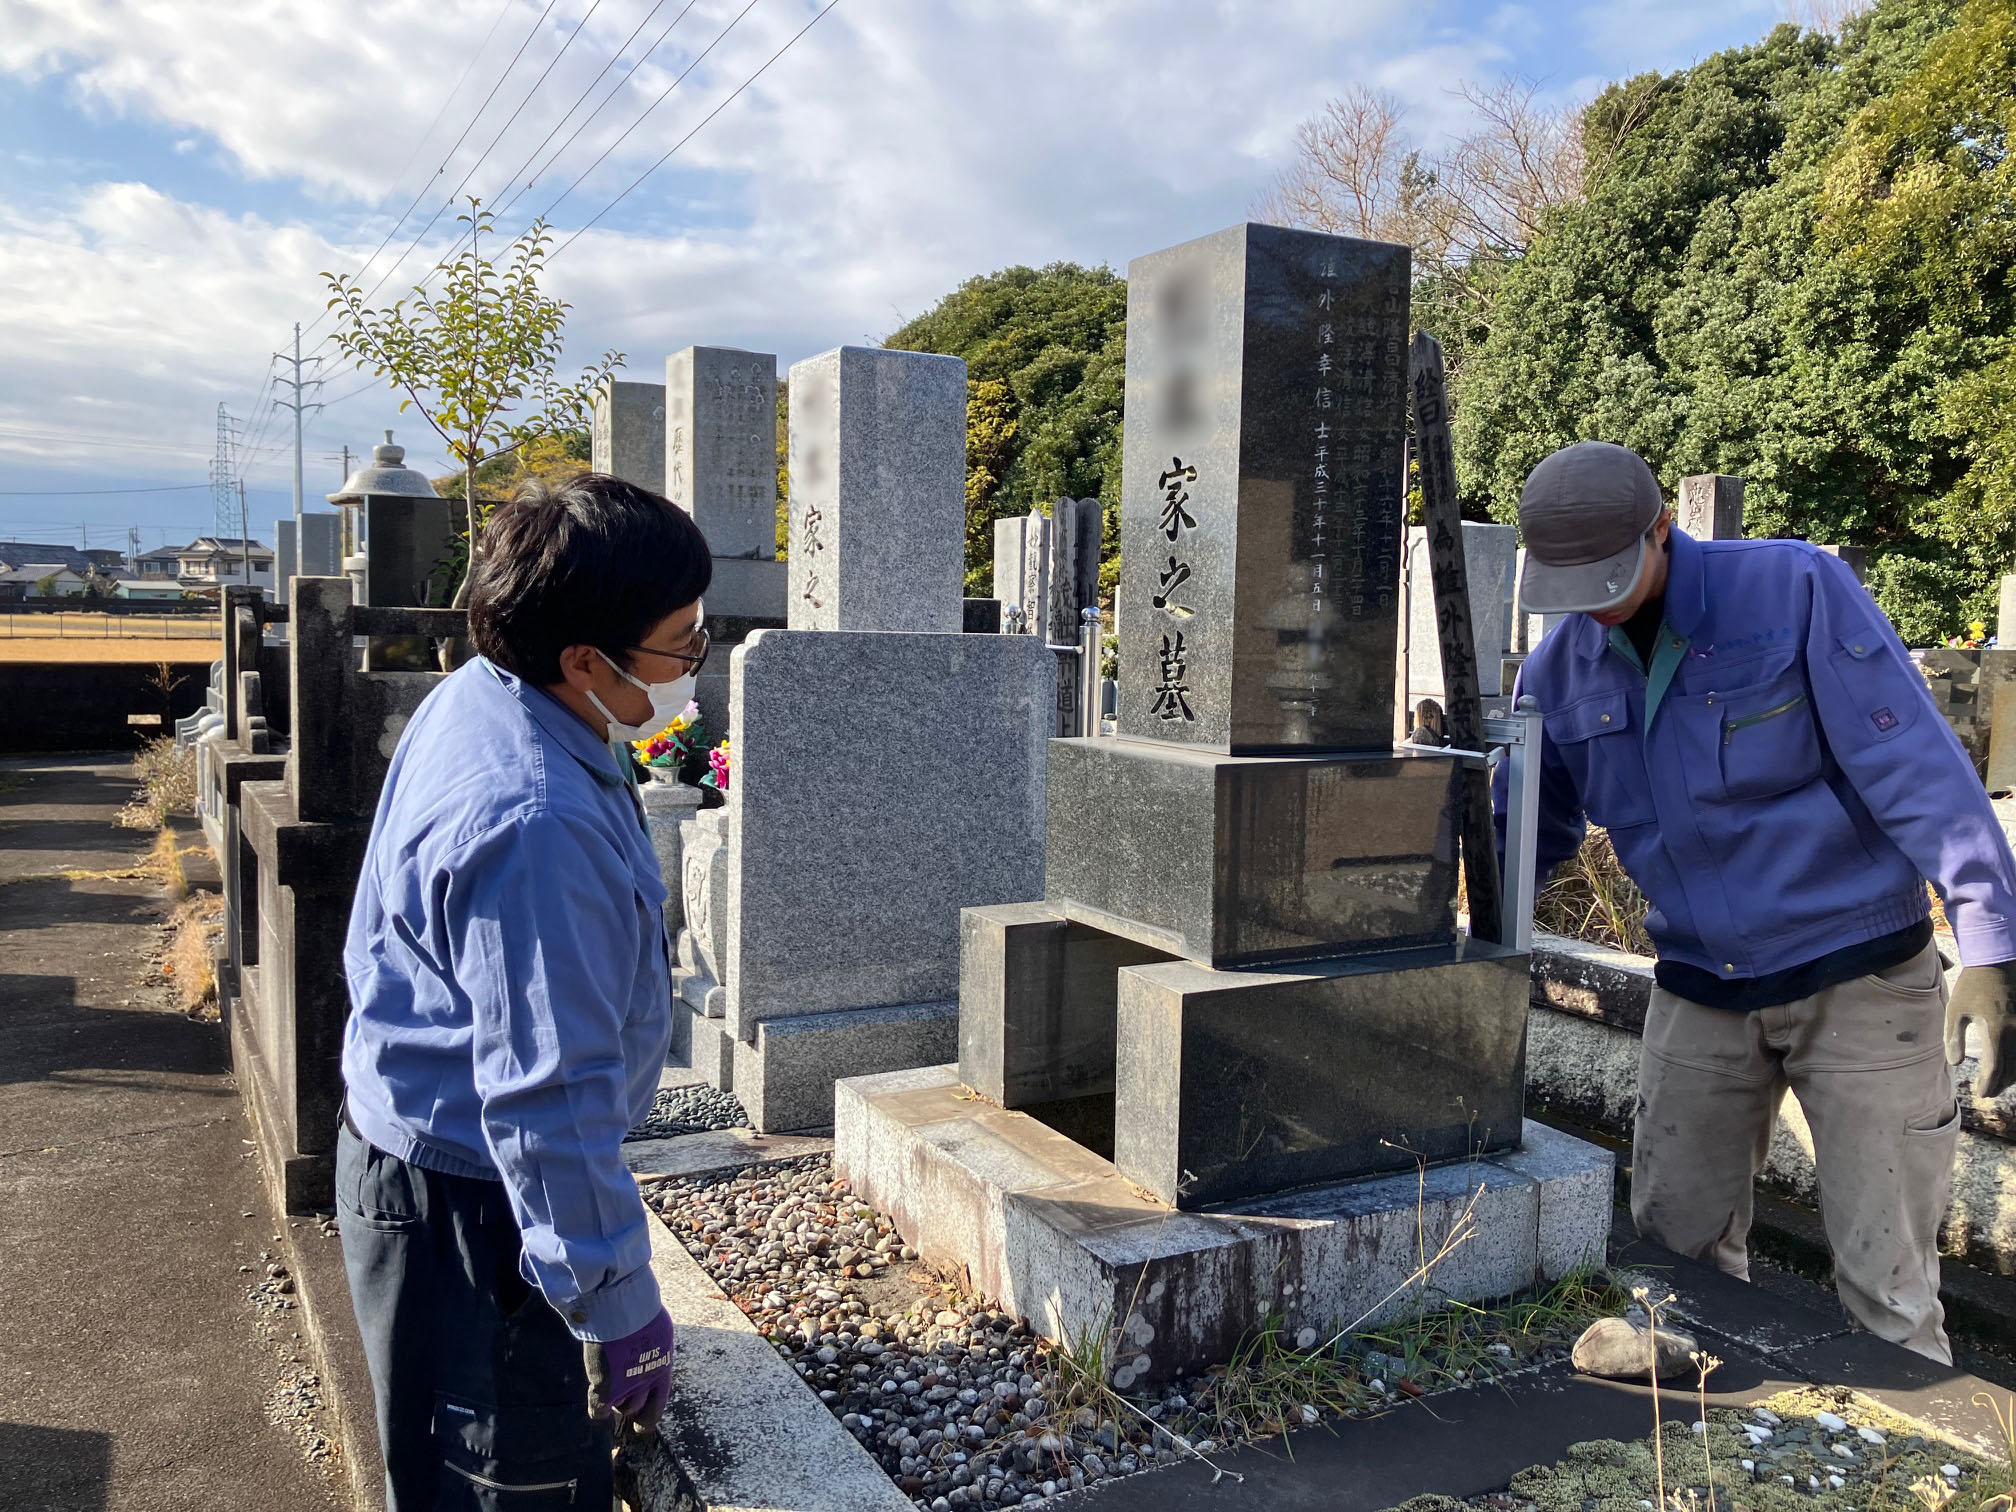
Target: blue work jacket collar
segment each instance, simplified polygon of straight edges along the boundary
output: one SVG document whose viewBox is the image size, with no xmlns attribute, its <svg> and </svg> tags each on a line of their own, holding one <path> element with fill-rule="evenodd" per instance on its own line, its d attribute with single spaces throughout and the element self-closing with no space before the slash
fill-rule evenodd
<svg viewBox="0 0 2016 1512">
<path fill-rule="evenodd" d="M 1670 551 L 1663 618 L 1666 626 L 1690 642 L 1707 614 L 1702 545 L 1676 526 L 1669 533 Z M 1575 651 L 1585 662 L 1599 662 L 1609 647 L 1609 630 L 1588 614 L 1580 614 L 1575 629 Z"/>
<path fill-rule="evenodd" d="M 597 781 L 613 787 L 627 786 L 609 746 L 597 740 L 590 729 L 575 713 L 546 691 L 482 658 L 483 665 L 520 704 L 545 733 L 563 750 L 579 762 Z"/>
</svg>

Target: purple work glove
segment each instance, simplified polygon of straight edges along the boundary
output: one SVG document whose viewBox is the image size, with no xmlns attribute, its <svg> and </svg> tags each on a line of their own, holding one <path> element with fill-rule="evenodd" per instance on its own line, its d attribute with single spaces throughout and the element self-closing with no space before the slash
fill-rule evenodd
<svg viewBox="0 0 2016 1512">
<path fill-rule="evenodd" d="M 584 1357 L 589 1383 L 590 1414 L 601 1420 L 614 1412 L 625 1424 L 654 1431 L 669 1395 L 674 1347 L 674 1328 L 662 1306 L 654 1318 L 643 1328 L 617 1341 L 584 1343 Z"/>
</svg>

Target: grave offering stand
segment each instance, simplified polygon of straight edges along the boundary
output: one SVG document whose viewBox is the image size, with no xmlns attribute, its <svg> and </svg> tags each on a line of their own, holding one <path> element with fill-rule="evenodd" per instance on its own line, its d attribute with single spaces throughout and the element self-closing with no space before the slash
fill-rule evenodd
<svg viewBox="0 0 2016 1512">
<path fill-rule="evenodd" d="M 1511 1293 L 1600 1255 L 1610 1213 L 1610 1156 L 1522 1119 L 1528 957 L 1459 933 L 1454 910 L 1461 756 L 1396 751 L 1391 743 L 1401 546 L 1409 259 L 1401 247 L 1248 224 L 1138 260 L 1130 267 L 1118 736 L 1050 743 L 1044 898 L 963 912 L 958 1065 L 842 1081 L 836 1099 L 836 1160 L 864 1198 L 885 1208 L 927 1259 L 967 1267 L 976 1284 L 1060 1338 L 1113 1330 L 1122 1388 L 1228 1356 L 1240 1336 L 1273 1311 L 1320 1330 L 1418 1305 L 1421 1292 L 1471 1299 Z M 1466 1234 L 1423 1281 L 1407 1281 L 1443 1239 Z"/>
</svg>

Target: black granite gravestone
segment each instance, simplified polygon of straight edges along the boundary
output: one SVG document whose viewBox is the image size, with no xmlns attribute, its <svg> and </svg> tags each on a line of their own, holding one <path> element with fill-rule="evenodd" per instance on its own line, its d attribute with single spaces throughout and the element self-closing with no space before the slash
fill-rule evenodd
<svg viewBox="0 0 2016 1512">
<path fill-rule="evenodd" d="M 1409 255 L 1406 248 L 1249 223 L 1132 262 L 1129 277 L 1122 540 L 1120 735 L 1235 754 L 1389 749 L 1391 743 L 1402 497 Z"/>
<path fill-rule="evenodd" d="M 1409 253 L 1400 247 L 1249 224 L 1138 260 L 1130 267 L 1126 441 L 1121 528 L 1119 737 L 1052 741 L 1047 797 L 1046 886 L 1042 903 L 967 912 L 962 955 L 962 1080 L 1086 1143 L 1110 1076 L 1113 1165 L 1157 1198 L 1183 1208 L 1516 1145 L 1522 1132 L 1525 957 L 1456 936 L 1454 909 L 1461 756 L 1393 750 Z M 1115 978 L 1113 991 L 1087 985 L 1092 968 Z"/>
</svg>

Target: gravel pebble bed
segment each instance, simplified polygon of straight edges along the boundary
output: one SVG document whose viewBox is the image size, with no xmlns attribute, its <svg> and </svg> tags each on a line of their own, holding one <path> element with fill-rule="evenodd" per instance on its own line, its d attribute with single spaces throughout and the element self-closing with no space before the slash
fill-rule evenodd
<svg viewBox="0 0 2016 1512">
<path fill-rule="evenodd" d="M 736 1097 L 703 1084 L 663 1089 L 656 1094 L 647 1118 L 625 1136 L 625 1142 L 678 1136 L 705 1131 L 750 1127 L 750 1118 Z"/>
<path fill-rule="evenodd" d="M 1216 1372 L 1178 1380 L 1153 1395 L 1132 1395 L 1125 1410 L 1096 1412 L 1045 1343 L 983 1299 L 961 1297 L 920 1263 L 889 1222 L 834 1177 L 829 1157 L 815 1156 L 736 1172 L 671 1180 L 649 1187 L 647 1199 L 682 1243 L 918 1507 L 991 1509 L 1034 1504 L 1110 1476 L 1128 1474 L 1249 1437 L 1217 1409 L 1224 1376 Z M 1515 1360 L 1509 1345 L 1485 1354 L 1489 1364 L 1421 1386 L 1406 1378 L 1411 1366 L 1366 1349 L 1359 1353 L 1363 1382 L 1343 1416 L 1387 1411 L 1401 1397 L 1474 1386 L 1493 1375 L 1561 1356 L 1562 1344 L 1536 1341 Z M 1340 1415 L 1305 1405 L 1291 1411 L 1297 1427 Z M 1316 1331 L 1306 1328 L 1295 1343 L 1310 1348 Z"/>
</svg>

